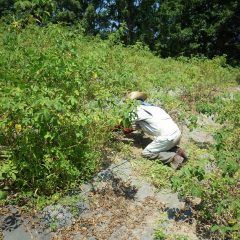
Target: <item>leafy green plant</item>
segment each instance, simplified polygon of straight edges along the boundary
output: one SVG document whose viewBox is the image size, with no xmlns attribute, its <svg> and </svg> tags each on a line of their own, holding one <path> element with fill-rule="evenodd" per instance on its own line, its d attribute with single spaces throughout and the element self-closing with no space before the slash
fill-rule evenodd
<svg viewBox="0 0 240 240">
<path fill-rule="evenodd" d="M 53 27 L 40 30 L 31 26 L 16 37 L 15 32 L 11 30 L 3 33 L 4 47 L 0 64 L 5 70 L 0 72 L 4 81 L 0 82 L 1 92 L 1 144 L 11 151 L 11 159 L 1 162 L 1 180 L 11 179 L 11 185 L 26 191 L 31 190 L 40 194 L 52 194 L 59 189 L 67 187 L 70 183 L 90 177 L 99 165 L 101 150 L 108 141 L 112 128 L 116 123 L 129 106 L 118 108 L 118 99 L 114 99 L 114 93 L 122 93 L 123 88 L 107 89 L 108 84 L 113 78 L 115 68 L 111 71 L 105 71 L 100 67 L 108 68 L 110 61 L 101 51 L 89 55 L 87 49 L 90 45 L 86 46 L 81 58 L 79 54 L 82 45 L 77 45 L 82 41 L 76 35 L 60 27 Z M 125 75 L 117 76 L 117 81 L 126 84 L 126 80 L 132 72 L 119 55 L 113 57 L 120 65 L 125 64 Z M 16 51 L 11 60 L 7 65 L 7 57 L 14 47 Z M 103 43 L 103 47 L 107 49 L 109 45 Z M 8 37 L 13 37 L 12 41 L 7 41 Z M 33 34 L 35 38 L 35 42 L 31 39 Z M 19 64 L 15 65 L 17 57 Z M 20 74 L 14 74 L 15 70 Z M 58 38 L 61 33 L 62 39 Z"/>
<path fill-rule="evenodd" d="M 156 230 L 154 234 L 156 234 L 154 236 L 154 240 L 163 240 L 167 239 L 166 236 L 166 235 L 162 229 L 160 228 L 157 230 Z"/>
<path fill-rule="evenodd" d="M 98 38 L 82 36 L 80 28 L 51 25 L 45 27 L 27 26 L 23 29 L 10 25 L 0 27 L 0 179 L 1 191 L 9 193 L 13 191 L 19 193 L 18 200 L 32 198 L 42 206 L 59 198 L 56 194 L 90 178 L 100 167 L 105 158 L 105 149 L 115 145 L 111 141 L 112 131 L 121 119 L 126 127 L 132 123 L 128 113 L 134 112 L 136 105 L 123 101 L 125 93 L 134 90 L 146 91 L 153 103 L 161 106 L 183 123 L 186 118 L 190 121 L 189 128 L 197 127 L 197 112 L 215 115 L 224 128 L 217 131 L 215 149 L 209 149 L 214 155 L 216 168 L 210 172 L 206 170 L 204 160 L 198 159 L 196 154 L 192 154 L 189 162 L 180 171 L 172 172 L 165 166 L 149 166 L 150 172 L 146 174 L 157 187 L 167 186 L 171 183 L 173 188 L 186 197 L 197 196 L 203 198 L 198 213 L 199 224 L 206 226 L 206 231 L 214 230 L 213 235 L 232 238 L 237 234 L 236 225 L 239 194 L 237 184 L 239 176 L 239 110 L 239 93 L 225 94 L 235 84 L 235 80 L 239 73 L 239 69 L 226 66 L 222 58 L 211 60 L 200 58 L 163 59 L 156 57 L 141 45 L 125 47 L 118 43 L 119 36 L 103 41 Z M 174 94 L 168 94 L 171 89 Z"/>
</svg>

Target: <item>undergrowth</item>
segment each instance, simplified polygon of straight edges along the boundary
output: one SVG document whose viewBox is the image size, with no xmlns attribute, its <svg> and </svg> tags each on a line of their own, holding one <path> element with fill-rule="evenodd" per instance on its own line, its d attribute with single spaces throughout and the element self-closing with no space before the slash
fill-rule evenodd
<svg viewBox="0 0 240 240">
<path fill-rule="evenodd" d="M 225 57 L 217 57 L 212 60 L 194 58 L 164 59 L 157 58 L 140 44 L 128 47 L 116 42 L 112 37 L 105 41 L 83 36 L 78 28 L 68 28 L 56 25 L 45 27 L 28 26 L 23 30 L 16 29 L 12 26 L 1 26 L 0 31 L 0 179 L 0 196 L 6 204 L 13 199 L 12 195 L 26 198 L 51 196 L 59 198 L 57 192 L 65 190 L 89 178 L 100 168 L 105 156 L 105 149 L 111 146 L 111 131 L 121 118 L 127 117 L 132 108 L 122 101 L 126 92 L 133 90 L 142 90 L 146 92 L 153 103 L 164 107 L 179 123 L 187 118 L 192 128 L 196 127 L 196 114 L 200 112 L 209 115 L 215 115 L 217 119 L 225 127 L 215 132 L 216 144 L 212 150 L 216 160 L 217 170 L 210 173 L 206 172 L 202 161 L 193 161 L 171 176 L 166 172 L 168 167 L 152 167 L 148 176 L 152 178 L 157 186 L 166 186 L 163 177 L 167 177 L 173 188 L 185 196 L 199 196 L 202 200 L 198 213 L 199 223 L 205 225 L 207 230 L 222 238 L 236 238 L 238 231 L 239 190 L 237 184 L 239 177 L 239 116 L 240 99 L 237 93 L 229 96 L 227 89 L 236 85 L 235 80 L 239 78 L 240 73 L 239 69 L 227 66 Z"/>
</svg>

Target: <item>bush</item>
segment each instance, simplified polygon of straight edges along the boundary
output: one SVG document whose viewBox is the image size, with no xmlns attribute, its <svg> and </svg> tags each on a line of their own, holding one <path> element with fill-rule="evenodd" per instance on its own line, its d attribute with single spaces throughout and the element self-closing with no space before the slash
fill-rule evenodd
<svg viewBox="0 0 240 240">
<path fill-rule="evenodd" d="M 175 175 L 172 179 L 172 186 L 184 196 L 188 196 L 200 197 L 202 200 L 201 204 L 198 208 L 197 216 L 203 228 L 207 231 L 212 231 L 216 238 L 227 239 L 237 239 L 239 234 L 238 211 L 240 206 L 239 199 L 239 165 L 240 153 L 239 155 L 240 143 L 239 112 L 235 110 L 240 108 L 239 94 L 235 94 L 234 97 L 229 98 L 225 98 L 221 101 L 219 99 L 213 103 L 211 108 L 205 108 L 212 113 L 216 114 L 219 122 L 224 124 L 224 128 L 218 130 L 215 134 L 216 143 L 213 150 L 215 157 L 216 168 L 211 171 L 206 171 L 203 160 L 196 165 L 184 168 Z"/>
<path fill-rule="evenodd" d="M 108 140 L 111 130 L 121 116 L 123 109 L 118 109 L 118 102 L 125 89 L 132 87 L 133 83 L 129 80 L 132 76 L 132 69 L 128 67 L 124 59 L 124 53 L 118 51 L 118 45 L 114 50 L 109 48 L 107 43 L 91 40 L 59 26 L 51 26 L 47 28 L 30 27 L 19 33 L 11 29 L 5 29 L 1 33 L 2 38 L 0 67 L 1 83 L 1 96 L 0 100 L 1 110 L 1 140 L 2 156 L 0 176 L 2 181 L 7 185 L 23 190 L 31 190 L 40 194 L 51 194 L 75 181 L 90 177 L 99 165 L 99 160 L 104 146 Z M 114 85 L 110 89 L 109 85 Z"/>
</svg>

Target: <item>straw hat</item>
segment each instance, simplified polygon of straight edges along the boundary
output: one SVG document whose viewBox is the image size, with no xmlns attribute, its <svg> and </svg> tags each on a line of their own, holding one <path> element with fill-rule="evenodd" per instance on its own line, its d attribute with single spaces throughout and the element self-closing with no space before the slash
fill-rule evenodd
<svg viewBox="0 0 240 240">
<path fill-rule="evenodd" d="M 126 99 L 137 100 L 145 100 L 147 99 L 147 95 L 145 93 L 137 91 L 133 91 L 133 92 L 128 93 L 126 97 Z"/>
</svg>

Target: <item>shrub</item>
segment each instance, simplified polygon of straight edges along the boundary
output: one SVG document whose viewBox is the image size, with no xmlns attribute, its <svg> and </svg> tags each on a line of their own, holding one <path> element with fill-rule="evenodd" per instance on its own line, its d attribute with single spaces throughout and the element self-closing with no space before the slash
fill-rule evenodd
<svg viewBox="0 0 240 240">
<path fill-rule="evenodd" d="M 0 100 L 1 110 L 0 139 L 3 150 L 0 175 L 5 184 L 23 190 L 31 190 L 40 194 L 51 194 L 75 181 L 90 177 L 99 165 L 99 160 L 104 146 L 109 139 L 110 131 L 117 122 L 123 112 L 124 108 L 118 109 L 118 102 L 125 89 L 134 86 L 131 81 L 132 69 L 128 67 L 124 59 L 124 53 L 118 51 L 118 46 L 113 50 L 109 48 L 107 43 L 91 40 L 73 32 L 59 26 L 53 26 L 46 28 L 38 28 L 30 26 L 23 31 L 18 33 L 11 29 L 6 29 L 1 34 L 3 41 L 1 47 L 0 73 L 1 77 L 1 96 Z"/>
</svg>

